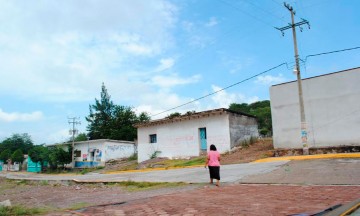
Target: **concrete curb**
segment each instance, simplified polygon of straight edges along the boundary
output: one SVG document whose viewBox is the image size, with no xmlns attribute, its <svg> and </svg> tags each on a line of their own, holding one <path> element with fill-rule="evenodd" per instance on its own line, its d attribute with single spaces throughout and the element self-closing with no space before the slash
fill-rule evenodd
<svg viewBox="0 0 360 216">
<path fill-rule="evenodd" d="M 252 163 L 255 163 L 270 162 L 288 160 L 303 160 L 322 159 L 329 159 L 348 158 L 360 158 L 360 153 L 341 153 L 337 154 L 327 154 L 309 155 L 292 156 L 278 157 L 273 157 L 261 159 L 257 160 Z"/>
<path fill-rule="evenodd" d="M 143 172 L 147 172 L 163 170 L 172 170 L 176 169 L 193 168 L 202 167 L 205 165 L 194 165 L 192 166 L 186 166 L 176 167 L 156 168 L 149 168 L 137 170 L 133 170 L 119 171 L 112 171 L 104 172 L 104 174 L 115 174 L 126 173 Z"/>
</svg>

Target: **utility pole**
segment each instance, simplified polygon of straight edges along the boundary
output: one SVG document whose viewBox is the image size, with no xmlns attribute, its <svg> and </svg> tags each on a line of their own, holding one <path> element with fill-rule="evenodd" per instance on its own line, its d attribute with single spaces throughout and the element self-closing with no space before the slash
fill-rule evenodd
<svg viewBox="0 0 360 216">
<path fill-rule="evenodd" d="M 275 28 L 281 31 L 283 36 L 284 36 L 284 31 L 288 29 L 292 28 L 293 38 L 295 57 L 295 62 L 296 64 L 294 72 L 295 71 L 297 75 L 298 90 L 299 100 L 300 109 L 301 123 L 301 142 L 304 156 L 309 154 L 309 148 L 307 140 L 307 125 L 305 115 L 303 96 L 301 80 L 300 68 L 299 63 L 299 58 L 297 46 L 296 33 L 296 29 L 297 25 L 300 29 L 301 32 L 302 30 L 301 24 L 302 25 L 307 24 L 310 30 L 310 25 L 308 21 L 304 19 L 303 18 L 301 22 L 295 23 L 294 22 L 294 18 L 295 12 L 292 7 L 284 2 L 284 6 L 290 11 L 292 23 L 287 26 L 279 28 Z"/>
<path fill-rule="evenodd" d="M 72 124 L 72 130 L 69 131 L 72 136 L 72 162 L 71 164 L 72 168 L 75 168 L 74 151 L 74 145 L 75 135 L 77 132 L 77 128 L 76 130 L 75 125 L 81 124 L 81 122 L 76 120 L 80 118 L 78 118 L 78 117 L 68 117 L 68 123 L 71 124 Z"/>
</svg>

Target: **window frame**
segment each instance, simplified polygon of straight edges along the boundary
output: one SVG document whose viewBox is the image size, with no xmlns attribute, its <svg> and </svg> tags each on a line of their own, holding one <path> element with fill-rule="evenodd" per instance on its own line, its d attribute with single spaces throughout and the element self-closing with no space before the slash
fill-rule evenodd
<svg viewBox="0 0 360 216">
<path fill-rule="evenodd" d="M 157 134 L 150 134 L 149 137 L 149 143 L 157 143 Z"/>
</svg>

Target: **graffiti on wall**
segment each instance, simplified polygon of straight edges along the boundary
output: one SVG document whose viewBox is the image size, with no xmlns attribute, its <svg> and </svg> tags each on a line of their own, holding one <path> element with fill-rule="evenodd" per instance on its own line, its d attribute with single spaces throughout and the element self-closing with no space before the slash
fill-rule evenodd
<svg viewBox="0 0 360 216">
<path fill-rule="evenodd" d="M 107 150 L 110 151 L 114 151 L 112 152 L 119 151 L 125 151 L 132 150 L 132 146 L 124 145 L 114 145 L 112 146 L 107 146 Z"/>
<path fill-rule="evenodd" d="M 95 154 L 95 160 L 97 161 L 101 161 L 102 153 L 102 151 L 98 149 L 96 149 Z"/>
<path fill-rule="evenodd" d="M 82 156 L 82 160 L 85 161 L 87 161 L 87 158 L 88 154 L 83 154 Z"/>
</svg>

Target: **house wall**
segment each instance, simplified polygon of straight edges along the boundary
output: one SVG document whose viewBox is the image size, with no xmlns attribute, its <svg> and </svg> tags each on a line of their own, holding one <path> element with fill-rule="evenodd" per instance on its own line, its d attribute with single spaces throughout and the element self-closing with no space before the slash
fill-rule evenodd
<svg viewBox="0 0 360 216">
<path fill-rule="evenodd" d="M 111 159 L 127 158 L 128 157 L 132 156 L 135 152 L 135 146 L 134 142 L 131 142 L 121 141 L 122 142 L 121 144 L 117 143 L 110 142 L 106 142 L 104 146 L 105 147 L 104 151 L 105 155 L 104 156 L 104 160 L 107 161 Z"/>
<path fill-rule="evenodd" d="M 307 125 L 309 147 L 331 147 L 347 145 L 360 145 L 360 135 L 359 131 L 360 119 L 360 68 L 340 72 L 302 80 L 305 113 Z M 297 82 L 291 82 L 270 87 L 271 106 L 273 129 L 274 148 L 301 148 L 300 119 L 299 103 Z"/>
<path fill-rule="evenodd" d="M 122 141 L 117 142 L 105 140 L 93 140 L 89 141 L 76 142 L 74 149 L 81 151 L 80 157 L 75 157 L 75 167 L 85 167 L 104 166 L 106 161 L 113 159 L 117 159 L 129 157 L 135 152 L 135 146 L 134 142 Z M 66 145 L 63 145 L 62 148 L 67 151 L 68 150 Z M 93 154 L 90 152 L 94 152 Z"/>
<path fill-rule="evenodd" d="M 177 122 L 169 123 L 158 125 L 138 128 L 138 161 L 141 162 L 150 159 L 151 155 L 156 151 L 162 151 L 157 156 L 162 157 L 177 158 L 181 158 L 193 156 L 199 156 L 200 151 L 199 128 L 206 128 L 207 136 L 207 143 L 208 149 L 211 144 L 215 144 L 218 150 L 222 152 L 230 150 L 229 121 L 227 113 L 226 114 L 212 116 L 199 118 L 199 119 L 184 120 Z M 150 143 L 149 134 L 157 134 L 157 143 Z"/>
<path fill-rule="evenodd" d="M 258 131 L 258 127 L 256 119 L 254 118 L 242 115 L 238 115 L 233 113 L 229 113 L 229 118 L 230 138 L 230 144 L 231 148 L 232 148 L 239 145 L 242 141 L 247 140 L 248 140 L 252 137 L 258 137 L 259 135 Z"/>
</svg>

